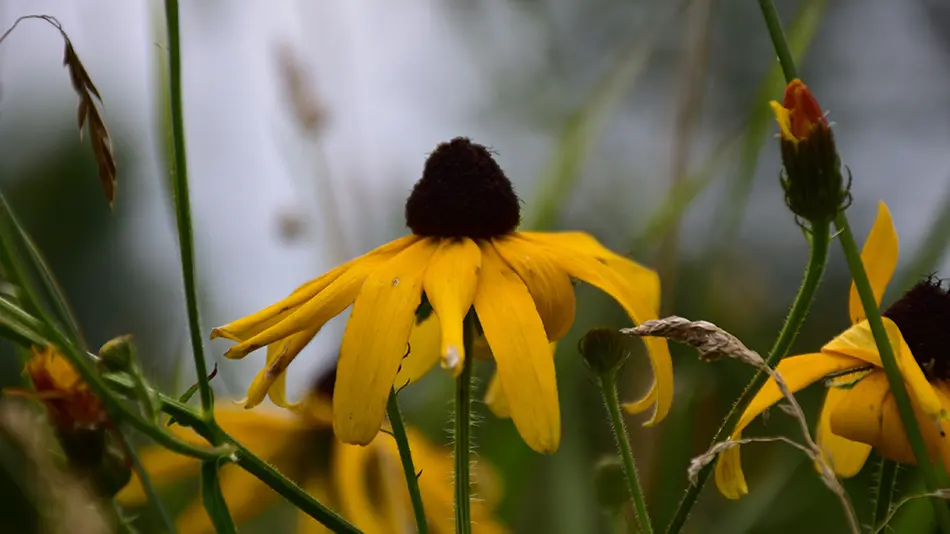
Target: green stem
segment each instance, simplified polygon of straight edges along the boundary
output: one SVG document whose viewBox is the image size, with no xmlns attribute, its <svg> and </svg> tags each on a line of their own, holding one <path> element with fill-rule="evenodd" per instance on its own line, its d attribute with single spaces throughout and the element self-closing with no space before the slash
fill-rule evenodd
<svg viewBox="0 0 950 534">
<path fill-rule="evenodd" d="M 387 406 L 387 413 L 392 429 L 392 434 L 396 442 L 403 468 L 417 526 L 417 534 L 428 534 L 428 526 L 418 481 L 418 476 L 416 472 L 411 453 L 410 445 L 399 407 L 395 390 L 391 390 Z"/>
<path fill-rule="evenodd" d="M 771 0 L 759 0 L 759 4 L 775 49 L 784 73 L 787 83 L 798 77 L 796 66 L 780 19 L 776 8 Z"/>
<path fill-rule="evenodd" d="M 154 506 L 156 511 L 167 534 L 176 534 L 177 532 L 174 521 L 168 511 L 151 481 L 151 478 L 141 461 L 137 452 L 127 438 L 124 432 L 121 436 L 125 448 L 132 463 L 132 466 L 144 489 L 150 503 Z"/>
<path fill-rule="evenodd" d="M 610 372 L 600 378 L 600 385 L 611 423 L 615 439 L 621 454 L 625 477 L 632 502 L 636 511 L 637 520 L 640 526 L 640 530 L 645 534 L 653 534 L 653 529 L 639 480 L 638 473 L 627 433 L 625 427 L 615 384 L 616 372 Z"/>
<path fill-rule="evenodd" d="M 237 464 L 282 496 L 299 509 L 335 533 L 352 533 L 359 534 L 362 532 L 343 518 L 316 500 L 296 484 L 285 477 L 273 467 L 255 455 L 239 443 L 234 442 L 238 449 L 235 454 Z M 233 438 L 222 433 L 228 439 L 233 442 Z"/>
<path fill-rule="evenodd" d="M 213 400 L 204 353 L 203 341 L 197 297 L 197 289 L 195 269 L 194 241 L 190 205 L 181 85 L 181 63 L 179 17 L 179 6 L 177 0 L 166 0 L 165 5 L 168 33 L 168 43 L 171 121 L 174 161 L 171 171 L 175 201 L 177 225 L 190 335 L 200 393 L 201 404 L 205 417 L 213 419 Z"/>
<path fill-rule="evenodd" d="M 834 221 L 840 236 L 840 242 L 876 344 L 889 384 L 889 388 L 901 417 L 905 432 L 929 492 L 935 492 L 950 485 L 943 470 L 935 467 L 932 463 L 908 394 L 903 378 L 890 342 L 868 277 L 860 256 L 860 251 L 852 233 L 846 214 L 842 211 Z M 941 530 L 944 534 L 950 534 L 950 512 L 945 503 L 935 499 L 931 501 Z"/>
<path fill-rule="evenodd" d="M 809 261 L 806 267 L 802 283 L 783 326 L 767 358 L 768 365 L 773 366 L 788 353 L 807 315 L 824 272 L 827 261 L 830 239 L 830 222 L 812 224 Z M 684 525 L 694 504 L 714 467 L 714 463 L 709 463 L 699 471 L 695 485 L 690 485 L 679 505 L 676 512 L 667 529 L 668 534 L 677 534 Z M 730 431 L 738 422 L 753 393 L 759 390 L 769 377 L 766 373 L 759 369 L 753 377 L 727 415 L 723 423 L 713 437 L 712 443 L 717 443 L 726 431 Z"/>
<path fill-rule="evenodd" d="M 457 534 L 471 534 L 470 491 L 470 464 L 471 396 L 471 381 L 472 375 L 473 345 L 475 330 L 475 314 L 470 311 L 464 321 L 464 360 L 462 370 L 456 381 L 455 418 L 455 523 Z"/>
<path fill-rule="evenodd" d="M 882 457 L 879 468 L 877 492 L 874 496 L 874 505 L 871 526 L 872 530 L 878 526 L 887 516 L 890 510 L 894 495 L 899 467 L 897 463 Z"/>
</svg>

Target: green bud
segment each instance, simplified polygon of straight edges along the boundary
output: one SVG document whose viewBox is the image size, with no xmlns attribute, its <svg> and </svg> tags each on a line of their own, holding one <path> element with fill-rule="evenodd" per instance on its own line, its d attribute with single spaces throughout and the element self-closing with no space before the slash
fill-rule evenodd
<svg viewBox="0 0 950 534">
<path fill-rule="evenodd" d="M 587 332 L 579 343 L 579 351 L 586 365 L 598 376 L 605 376 L 616 372 L 623 364 L 630 353 L 627 336 L 614 329 L 604 328 L 596 328 Z"/>
<path fill-rule="evenodd" d="M 611 454 L 602 458 L 595 467 L 595 488 L 597 501 L 604 509 L 614 510 L 623 506 L 628 502 L 627 486 L 622 463 L 619 457 Z"/>
<path fill-rule="evenodd" d="M 130 371 L 134 364 L 134 347 L 132 341 L 132 335 L 124 335 L 115 338 L 105 343 L 99 350 L 99 355 L 103 364 L 107 370 L 115 372 L 122 371 Z"/>
</svg>

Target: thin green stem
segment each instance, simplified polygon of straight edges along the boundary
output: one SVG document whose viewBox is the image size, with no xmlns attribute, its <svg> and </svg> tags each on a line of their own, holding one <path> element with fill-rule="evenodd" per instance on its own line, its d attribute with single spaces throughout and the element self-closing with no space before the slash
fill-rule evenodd
<svg viewBox="0 0 950 534">
<path fill-rule="evenodd" d="M 802 283 L 783 326 L 767 358 L 768 365 L 773 366 L 788 353 L 808 313 L 826 267 L 830 240 L 830 222 L 812 224 L 811 232 L 809 261 L 805 269 Z M 676 512 L 667 529 L 667 534 L 675 534 L 679 532 L 688 518 L 690 512 L 714 467 L 714 463 L 709 463 L 700 470 L 697 476 L 695 485 L 690 485 L 679 505 Z M 769 377 L 764 371 L 758 370 L 727 415 L 723 423 L 713 437 L 712 443 L 718 443 L 725 432 L 734 428 L 751 398 L 753 393 L 759 390 Z"/>
<path fill-rule="evenodd" d="M 343 518 L 316 500 L 296 484 L 285 477 L 273 467 L 255 455 L 238 442 L 234 443 L 238 449 L 235 455 L 237 464 L 282 496 L 299 509 L 335 533 L 361 533 L 361 531 Z M 232 438 L 219 431 L 227 439 L 233 442 Z"/>
<path fill-rule="evenodd" d="M 470 461 L 471 401 L 471 389 L 473 350 L 473 343 L 475 332 L 475 314 L 470 311 L 464 321 L 464 360 L 461 372 L 456 380 L 455 421 L 455 524 L 457 534 L 471 534 L 470 489 Z"/>
<path fill-rule="evenodd" d="M 771 0 L 759 0 L 759 4 L 775 49 L 787 82 L 791 82 L 794 79 L 798 78 L 797 70 L 782 24 L 775 6 Z"/>
<path fill-rule="evenodd" d="M 899 367 L 885 328 L 868 276 L 861 259 L 860 251 L 852 233 L 846 214 L 842 211 L 835 220 L 840 242 L 853 280 L 869 323 L 894 400 L 904 426 L 905 432 L 927 487 L 930 493 L 949 486 L 946 474 L 943 469 L 933 466 L 916 417 Z M 950 534 L 950 509 L 940 500 L 932 500 L 940 529 L 945 534 Z"/>
<path fill-rule="evenodd" d="M 123 432 L 122 437 L 123 444 L 132 463 L 132 467 L 139 479 L 144 489 L 150 503 L 154 506 L 156 511 L 167 534 L 176 534 L 177 531 L 174 523 L 168 511 L 151 481 L 151 478 L 141 461 L 137 452 L 127 438 Z"/>
<path fill-rule="evenodd" d="M 421 472 L 417 476 L 411 453 L 410 445 L 399 407 L 396 391 L 391 390 L 387 406 L 387 413 L 392 429 L 392 434 L 396 442 L 404 472 L 408 489 L 419 534 L 428 534 L 428 526 L 418 481 Z"/>
<path fill-rule="evenodd" d="M 600 385 L 611 423 L 616 443 L 620 450 L 625 477 L 632 502 L 636 511 L 637 520 L 640 526 L 640 530 L 645 534 L 653 534 L 653 528 L 638 477 L 638 473 L 621 412 L 619 399 L 615 384 L 616 373 L 612 372 L 600 377 Z"/>
<path fill-rule="evenodd" d="M 874 503 L 871 527 L 873 529 L 888 516 L 893 500 L 899 468 L 898 463 L 882 457 L 877 475 L 878 483 L 874 497 Z"/>
<path fill-rule="evenodd" d="M 168 44 L 171 122 L 174 159 L 171 171 L 175 203 L 177 225 L 190 335 L 200 393 L 201 404 L 205 417 L 213 419 L 213 397 L 209 381 L 204 352 L 203 339 L 198 305 L 193 232 L 191 216 L 181 85 L 181 62 L 179 16 L 179 5 L 177 0 L 166 0 L 165 5 L 168 33 Z"/>
</svg>

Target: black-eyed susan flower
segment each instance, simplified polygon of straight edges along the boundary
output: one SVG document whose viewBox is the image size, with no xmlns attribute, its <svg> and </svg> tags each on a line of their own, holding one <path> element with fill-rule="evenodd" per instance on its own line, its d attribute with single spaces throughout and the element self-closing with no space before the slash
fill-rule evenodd
<svg viewBox="0 0 950 534">
<path fill-rule="evenodd" d="M 246 407 L 254 407 L 268 392 L 274 402 L 287 406 L 282 378 L 288 365 L 328 320 L 353 306 L 342 341 L 333 403 L 334 429 L 341 441 L 367 445 L 379 432 L 389 391 L 423 375 L 440 358 L 443 366 L 457 375 L 466 356 L 463 345 L 463 320 L 474 307 L 486 350 L 496 361 L 498 380 L 517 428 L 528 445 L 540 452 L 556 451 L 560 437 L 560 418 L 555 373 L 549 343 L 562 338 L 573 323 L 576 305 L 571 277 L 591 283 L 616 299 L 635 322 L 656 318 L 659 304 L 659 279 L 655 272 L 608 250 L 587 234 L 519 232 L 520 204 L 511 184 L 486 148 L 461 137 L 439 145 L 426 162 L 423 174 L 406 202 L 406 222 L 413 234 L 390 242 L 303 285 L 283 300 L 252 315 L 216 329 L 212 335 L 238 341 L 225 355 L 236 359 L 267 346 L 267 363 L 249 388 Z M 665 339 L 646 339 L 656 379 L 646 399 L 629 406 L 634 412 L 656 406 L 651 422 L 660 421 L 668 412 L 672 398 L 672 367 Z M 422 329 L 438 331 L 439 344 L 431 350 Z M 418 313 L 424 295 L 434 313 Z"/>
<path fill-rule="evenodd" d="M 782 180 L 787 205 L 798 216 L 813 222 L 826 222 L 832 220 L 849 201 L 850 197 L 842 176 L 840 162 L 831 128 L 815 97 L 801 80 L 795 79 L 787 85 L 782 103 L 772 100 L 771 105 L 780 129 L 780 142 L 784 173 Z"/>
<path fill-rule="evenodd" d="M 787 357 L 776 367 L 793 393 L 824 378 L 829 386 L 818 424 L 817 441 L 839 477 L 851 477 L 860 471 L 873 448 L 885 457 L 903 463 L 915 463 L 878 351 L 856 290 L 852 283 L 849 306 L 852 326 L 815 353 Z M 930 454 L 950 466 L 950 443 L 940 429 L 950 407 L 950 328 L 950 295 L 936 282 L 929 280 L 920 283 L 881 314 Z M 876 220 L 863 249 L 862 257 L 876 300 L 880 301 L 896 266 L 898 255 L 898 240 L 888 208 L 881 202 Z M 726 497 L 736 499 L 748 492 L 741 468 L 739 448 L 735 447 L 721 454 L 716 467 L 716 484 Z M 770 379 L 751 401 L 731 437 L 739 440 L 742 431 L 753 419 L 783 398 L 775 383 Z"/>
<path fill-rule="evenodd" d="M 215 419 L 226 432 L 296 482 L 316 499 L 335 510 L 364 532 L 382 534 L 408 532 L 414 528 L 413 512 L 395 441 L 388 437 L 375 440 L 368 448 L 344 444 L 334 439 L 331 432 L 331 406 L 328 398 L 310 395 L 295 414 L 284 410 L 260 409 L 248 412 L 220 403 L 215 410 Z M 415 466 L 421 473 L 418 480 L 431 532 L 445 534 L 454 533 L 452 473 L 453 463 L 450 454 L 433 445 L 421 434 L 411 428 L 407 430 Z M 224 496 L 236 524 L 248 521 L 279 501 L 279 495 L 236 465 L 225 465 L 221 471 L 221 485 Z M 141 459 L 155 486 L 166 487 L 198 474 L 199 462 L 159 447 L 142 450 Z M 508 529 L 493 517 L 493 510 L 501 498 L 497 476 L 481 461 L 474 472 L 481 500 L 471 503 L 475 533 L 504 534 Z M 211 534 L 214 529 L 199 501 L 183 510 L 177 521 L 178 532 L 185 534 Z M 142 506 L 148 499 L 139 479 L 135 477 L 116 497 L 125 506 Z M 296 530 L 300 534 L 330 532 L 303 512 L 298 512 Z M 174 426 L 170 430 L 183 440 L 199 445 L 208 444 L 190 429 Z"/>
</svg>

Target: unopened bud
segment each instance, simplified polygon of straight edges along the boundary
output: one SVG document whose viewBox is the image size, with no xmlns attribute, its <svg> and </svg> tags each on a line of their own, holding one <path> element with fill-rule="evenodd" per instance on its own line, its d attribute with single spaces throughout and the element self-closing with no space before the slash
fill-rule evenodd
<svg viewBox="0 0 950 534">
<path fill-rule="evenodd" d="M 845 184 L 842 174 L 840 161 L 831 128 L 817 101 L 804 83 L 797 79 L 787 85 L 782 103 L 772 101 L 771 105 L 780 128 L 781 151 L 784 168 L 782 180 L 786 203 L 795 214 L 803 219 L 814 222 L 825 222 L 833 220 L 850 201 L 849 184 Z"/>
<path fill-rule="evenodd" d="M 597 502 L 606 509 L 615 510 L 625 505 L 628 500 L 626 481 L 622 463 L 617 456 L 611 455 L 602 458 L 595 467 L 595 489 Z"/>
<path fill-rule="evenodd" d="M 109 371 L 126 371 L 130 370 L 134 362 L 134 350 L 131 335 L 124 335 L 115 338 L 107 342 L 100 348 L 99 353 L 102 362 Z"/>
<path fill-rule="evenodd" d="M 614 329 L 604 328 L 596 328 L 587 332 L 579 342 L 579 350 L 586 365 L 598 376 L 604 376 L 616 372 L 622 365 L 630 353 L 627 336 Z"/>
</svg>

